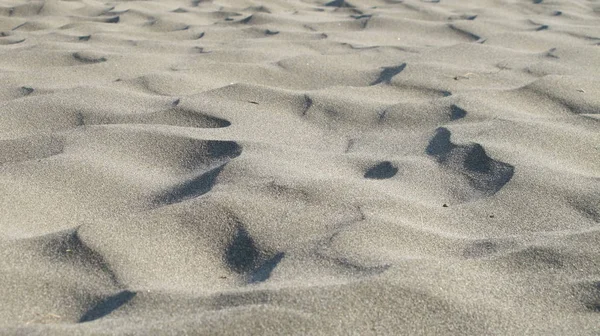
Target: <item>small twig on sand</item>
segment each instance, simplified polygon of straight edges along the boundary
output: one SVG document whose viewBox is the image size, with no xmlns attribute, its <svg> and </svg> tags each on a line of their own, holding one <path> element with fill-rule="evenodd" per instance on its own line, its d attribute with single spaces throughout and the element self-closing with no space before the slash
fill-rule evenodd
<svg viewBox="0 0 600 336">
<path fill-rule="evenodd" d="M 455 80 L 463 79 L 470 79 L 469 75 L 470 76 L 473 75 L 477 75 L 474 73 L 467 73 L 463 75 L 459 75 L 452 78 Z"/>
<path fill-rule="evenodd" d="M 52 323 L 56 320 L 58 320 L 62 318 L 62 317 L 56 314 L 50 313 L 48 313 L 44 315 L 37 313 L 38 317 L 37 317 L 26 322 L 25 321 L 25 325 L 28 325 L 32 323 L 39 323 L 43 324 Z"/>
</svg>

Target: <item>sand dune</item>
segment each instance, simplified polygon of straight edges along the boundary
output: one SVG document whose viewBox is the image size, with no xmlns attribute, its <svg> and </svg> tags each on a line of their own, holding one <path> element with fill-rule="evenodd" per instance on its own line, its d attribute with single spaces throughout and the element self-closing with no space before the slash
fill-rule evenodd
<svg viewBox="0 0 600 336">
<path fill-rule="evenodd" d="M 75 0 L 0 0 L 0 282 L 0 333 L 26 335 L 168 335 L 287 335 L 453 335 L 595 335 L 600 329 L 600 48 L 600 3 L 583 0 L 483 0 L 479 1 L 421 0 L 270 0 L 117 1 Z"/>
</svg>

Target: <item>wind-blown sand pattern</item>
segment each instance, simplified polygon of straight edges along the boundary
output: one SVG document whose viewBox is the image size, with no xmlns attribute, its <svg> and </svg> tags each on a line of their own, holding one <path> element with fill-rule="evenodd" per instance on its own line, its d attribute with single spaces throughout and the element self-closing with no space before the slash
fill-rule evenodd
<svg viewBox="0 0 600 336">
<path fill-rule="evenodd" d="M 600 2 L 585 0 L 358 0 L 352 1 L 294 0 L 42 1 L 0 0 L 0 334 L 42 335 L 103 334 L 272 335 L 493 335 L 597 335 L 600 327 Z"/>
</svg>

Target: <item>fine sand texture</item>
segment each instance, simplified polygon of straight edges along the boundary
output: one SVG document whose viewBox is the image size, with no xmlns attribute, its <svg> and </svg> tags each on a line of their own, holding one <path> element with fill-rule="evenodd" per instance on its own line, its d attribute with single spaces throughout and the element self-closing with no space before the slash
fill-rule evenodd
<svg viewBox="0 0 600 336">
<path fill-rule="evenodd" d="M 0 335 L 598 335 L 600 329 L 600 1 L 594 0 L 132 0 L 0 0 Z"/>
</svg>

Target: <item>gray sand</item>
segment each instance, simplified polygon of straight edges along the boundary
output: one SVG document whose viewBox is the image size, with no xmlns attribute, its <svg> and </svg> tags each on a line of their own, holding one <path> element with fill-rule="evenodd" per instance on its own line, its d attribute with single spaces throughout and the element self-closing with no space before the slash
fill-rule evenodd
<svg viewBox="0 0 600 336">
<path fill-rule="evenodd" d="M 600 2 L 568 0 L 357 0 L 353 1 L 293 0 L 40 1 L 0 0 L 0 334 L 45 335 L 284 335 L 597 335 L 600 327 Z"/>
</svg>

